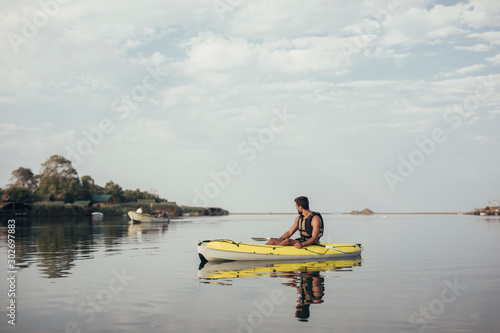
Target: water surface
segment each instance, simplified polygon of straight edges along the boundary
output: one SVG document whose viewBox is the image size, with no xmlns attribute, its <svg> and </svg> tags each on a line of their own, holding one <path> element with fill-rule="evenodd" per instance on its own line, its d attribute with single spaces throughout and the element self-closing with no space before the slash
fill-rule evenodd
<svg viewBox="0 0 500 333">
<path fill-rule="evenodd" d="M 42 219 L 18 220 L 16 226 L 16 253 L 19 269 L 16 288 L 17 315 L 15 327 L 7 324 L 6 309 L 0 324 L 0 332 L 139 332 L 320 332 L 500 332 L 500 267 L 498 257 L 500 250 L 500 218 L 442 215 L 391 215 L 355 216 L 332 214 L 324 215 L 326 226 L 323 241 L 353 243 L 361 243 L 364 248 L 361 261 L 314 263 L 263 264 L 245 265 L 238 264 L 201 266 L 195 247 L 199 240 L 223 238 L 249 242 L 251 237 L 279 236 L 291 226 L 294 215 L 238 215 L 192 218 L 172 222 L 167 226 L 130 226 L 126 218 L 104 218 L 101 222 L 84 219 Z M 7 276 L 7 224 L 3 222 L 0 234 L 0 268 Z M 9 303 L 7 279 L 2 279 L 0 301 L 4 310 Z"/>
</svg>

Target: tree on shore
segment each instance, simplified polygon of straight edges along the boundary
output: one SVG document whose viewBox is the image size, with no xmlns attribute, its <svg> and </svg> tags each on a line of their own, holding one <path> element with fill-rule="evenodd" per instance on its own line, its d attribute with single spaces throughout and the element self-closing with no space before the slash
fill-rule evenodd
<svg viewBox="0 0 500 333">
<path fill-rule="evenodd" d="M 158 201 L 162 200 L 161 199 L 158 195 L 147 191 L 140 191 L 140 189 L 132 190 L 128 189 L 124 191 L 125 202 L 131 202 L 136 201 L 139 199 L 154 199 Z"/>
<path fill-rule="evenodd" d="M 71 203 L 77 200 L 92 200 L 92 195 L 101 194 L 111 194 L 117 202 L 132 202 L 138 199 L 154 199 L 157 201 L 163 201 L 155 190 L 143 191 L 139 189 L 133 190 L 123 189 L 120 185 L 115 183 L 111 180 L 106 183 L 104 187 L 97 185 L 94 180 L 90 175 L 86 175 L 79 178 L 77 172 L 72 165 L 71 161 L 60 155 L 51 155 L 41 166 L 41 170 L 40 174 L 36 175 L 30 169 L 21 167 L 11 172 L 10 183 L 6 188 L 0 188 L 0 194 L 4 194 L 10 197 L 9 201 L 21 201 L 25 202 L 44 201 L 62 201 Z"/>
<path fill-rule="evenodd" d="M 10 184 L 8 184 L 7 188 L 3 190 L 3 194 L 7 195 L 10 201 L 34 202 L 34 193 L 36 189 L 37 185 L 36 178 L 31 169 L 21 167 L 11 172 Z"/>
<path fill-rule="evenodd" d="M 119 185 L 113 182 L 114 181 L 110 181 L 105 184 L 104 190 L 105 189 L 106 194 L 112 194 L 115 199 L 118 203 L 123 202 L 125 201 L 125 197 L 123 188 Z"/>
<path fill-rule="evenodd" d="M 37 193 L 38 194 L 50 200 L 65 201 L 75 200 L 74 196 L 78 196 L 78 193 L 71 192 L 77 189 L 80 182 L 77 172 L 73 167 L 71 161 L 60 155 L 53 155 L 43 163 L 41 172 L 38 176 L 39 183 Z"/>
<path fill-rule="evenodd" d="M 12 172 L 10 180 L 10 187 L 15 187 L 28 189 L 33 191 L 37 187 L 37 183 L 34 174 L 31 169 L 27 168 L 20 167 Z"/>
<path fill-rule="evenodd" d="M 96 185 L 94 180 L 91 176 L 87 175 L 81 177 L 81 187 L 80 191 L 79 200 L 91 200 L 93 194 L 104 194 L 104 189 L 100 186 Z"/>
</svg>

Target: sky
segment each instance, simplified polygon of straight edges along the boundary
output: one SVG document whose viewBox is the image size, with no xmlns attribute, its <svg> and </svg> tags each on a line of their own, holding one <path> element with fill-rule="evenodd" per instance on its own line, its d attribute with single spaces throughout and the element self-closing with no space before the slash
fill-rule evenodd
<svg viewBox="0 0 500 333">
<path fill-rule="evenodd" d="M 229 0 L 201 1 L 130 0 L 86 1 L 57 0 L 0 2 L 0 186 L 7 186 L 13 170 L 23 166 L 39 173 L 41 164 L 54 153 L 69 158 L 80 176 L 91 175 L 100 186 L 111 180 L 124 188 L 154 191 L 168 200 L 187 205 L 223 207 L 231 212 L 294 212 L 294 197 L 308 195 L 312 209 L 324 212 L 344 212 L 369 208 L 376 212 L 415 212 L 470 211 L 500 197 L 500 96 L 500 2 L 494 0 L 448 1 L 292 1 Z"/>
</svg>

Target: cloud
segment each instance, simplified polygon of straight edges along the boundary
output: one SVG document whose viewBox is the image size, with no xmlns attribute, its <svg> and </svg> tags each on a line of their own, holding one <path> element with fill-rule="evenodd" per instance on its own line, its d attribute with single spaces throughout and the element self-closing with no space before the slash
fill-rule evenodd
<svg viewBox="0 0 500 333">
<path fill-rule="evenodd" d="M 463 35 L 467 34 L 470 30 L 465 30 L 457 27 L 455 26 L 448 26 L 433 31 L 427 32 L 426 37 L 430 40 L 442 39 L 450 37 Z"/>
<path fill-rule="evenodd" d="M 474 65 L 458 68 L 451 72 L 440 73 L 434 76 L 437 78 L 449 78 L 457 76 L 463 76 L 476 72 L 483 70 L 486 66 L 485 64 L 476 64 Z"/>
<path fill-rule="evenodd" d="M 469 8 L 461 3 L 453 6 L 436 5 L 430 9 L 414 7 L 405 9 L 400 13 L 394 16 L 391 22 L 384 29 L 384 35 L 381 42 L 386 45 L 413 45 L 444 38 L 455 35 L 459 35 L 465 32 L 459 25 L 462 13 Z"/>
<path fill-rule="evenodd" d="M 429 9 L 416 7 L 407 8 L 393 17 L 390 23 L 384 27 L 384 33 L 382 39 L 383 45 L 417 45 L 423 43 L 429 43 L 433 44 L 447 42 L 449 38 L 455 39 L 469 33 L 471 29 L 475 29 L 496 26 L 500 26 L 500 9 L 499 5 L 490 1 L 480 0 L 467 3 L 460 3 L 450 6 L 438 4 Z M 485 39 L 497 43 L 498 32 L 492 31 L 488 33 L 471 33 L 468 37 Z"/>
<path fill-rule="evenodd" d="M 493 27 L 500 27 L 500 6 L 499 2 L 495 1 L 483 0 L 470 0 L 470 10 L 465 11 L 463 16 L 466 23 L 470 26 L 474 28 Z"/>
<path fill-rule="evenodd" d="M 500 45 L 500 31 L 486 31 L 488 32 L 473 33 L 469 34 L 468 37 L 487 41 L 489 43 L 492 45 Z"/>
<path fill-rule="evenodd" d="M 474 93 L 481 80 L 489 77 L 482 75 L 500 62 L 496 49 L 500 43 L 498 16 L 500 10 L 495 1 L 477 0 L 445 5 L 426 0 L 404 3 L 391 14 L 389 5 L 371 1 L 338 3 L 326 0 L 302 1 L 242 1 L 220 19 L 211 1 L 179 1 L 145 0 L 139 4 L 130 0 L 90 1 L 70 2 L 15 55 L 7 38 L 0 39 L 0 100 L 2 152 L 11 163 L 2 166 L 5 175 L 21 165 L 36 166 L 53 153 L 65 154 L 67 145 L 86 139 L 85 131 L 98 125 L 101 119 L 111 118 L 115 127 L 81 164 L 77 170 L 105 181 L 112 179 L 126 187 L 155 187 L 191 201 L 192 188 L 207 181 L 209 172 L 218 170 L 237 155 L 237 145 L 267 126 L 273 110 L 286 108 L 297 115 L 296 120 L 259 154 L 262 158 L 246 168 L 241 182 L 250 187 L 259 179 L 263 184 L 285 182 L 295 191 L 294 182 L 289 182 L 305 165 L 297 162 L 298 151 L 312 159 L 311 183 L 334 184 L 338 181 L 329 171 L 356 176 L 352 166 L 368 165 L 357 169 L 370 185 L 365 190 L 372 193 L 387 164 L 387 157 L 413 150 L 415 136 L 424 137 L 440 122 L 445 111 Z M 20 6 L 10 2 L 1 5 L 0 30 L 19 33 L 24 19 L 40 9 L 37 2 Z M 118 98 L 127 101 L 143 84 L 149 68 L 159 68 L 164 74 L 160 83 L 124 115 L 119 116 L 111 107 Z M 474 117 L 478 132 L 485 128 L 484 119 L 497 119 L 499 98 L 492 96 L 482 102 Z M 144 168 L 143 164 L 130 163 L 130 157 L 136 154 L 147 163 L 149 173 L 136 177 Z M 236 199 L 243 190 L 234 185 L 231 204 L 243 206 Z M 422 167 L 422 176 L 431 172 Z M 498 83 L 498 74 L 490 78 Z"/>
<path fill-rule="evenodd" d="M 500 63 L 500 53 L 496 54 L 495 56 L 486 58 L 486 60 L 494 64 L 495 65 L 499 65 Z"/>
<path fill-rule="evenodd" d="M 459 75 L 464 75 L 475 72 L 479 71 L 485 68 L 485 65 L 483 64 L 475 64 L 477 65 L 473 65 L 456 69 L 455 73 Z"/>
<path fill-rule="evenodd" d="M 462 50 L 474 52 L 486 52 L 490 50 L 490 46 L 489 46 L 485 44 L 475 44 L 477 45 L 469 46 L 455 46 L 454 48 L 458 50 Z"/>
<path fill-rule="evenodd" d="M 332 74 L 339 74 L 344 73 L 347 65 L 346 55 L 341 48 L 342 43 L 349 43 L 351 38 L 321 37 L 301 37 L 260 43 L 239 39 L 230 39 L 210 34 L 203 34 L 193 38 L 181 45 L 186 51 L 188 58 L 182 62 L 173 64 L 172 67 L 194 76 L 209 73 L 229 74 L 235 78 L 239 78 L 257 75 L 276 75 L 281 76 L 311 74 L 320 73 L 327 71 Z"/>
</svg>

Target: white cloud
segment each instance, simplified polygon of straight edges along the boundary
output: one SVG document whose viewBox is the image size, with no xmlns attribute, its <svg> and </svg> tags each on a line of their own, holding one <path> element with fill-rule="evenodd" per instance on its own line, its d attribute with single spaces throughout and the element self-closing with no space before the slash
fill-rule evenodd
<svg viewBox="0 0 500 333">
<path fill-rule="evenodd" d="M 463 35 L 467 34 L 470 31 L 462 29 L 455 26 L 447 26 L 433 31 L 428 32 L 426 35 L 427 38 L 431 40 L 447 38 L 448 37 Z"/>
<path fill-rule="evenodd" d="M 395 45 L 399 44 L 408 45 L 414 45 L 426 42 L 433 44 L 445 42 L 449 38 L 458 38 L 472 30 L 470 28 L 482 28 L 500 25 L 500 10 L 499 5 L 490 1 L 481 0 L 468 3 L 460 3 L 450 6 L 446 6 L 438 4 L 429 9 L 414 7 L 409 8 L 394 16 L 391 22 L 384 29 L 382 43 L 386 45 Z M 489 33 L 471 33 L 470 38 L 479 38 L 496 41 L 498 32 L 493 31 Z"/>
<path fill-rule="evenodd" d="M 466 23 L 472 27 L 476 28 L 489 27 L 500 27 L 500 4 L 498 1 L 480 0 L 470 0 L 470 10 L 464 12 L 464 18 Z"/>
<path fill-rule="evenodd" d="M 465 67 L 460 68 L 455 71 L 458 75 L 464 75 L 475 72 L 479 71 L 485 68 L 485 65 L 483 64 L 475 64 L 477 65 L 473 65 Z"/>
<path fill-rule="evenodd" d="M 484 40 L 488 42 L 493 45 L 500 45 L 500 31 L 487 31 L 489 32 L 472 33 L 467 37 L 472 38 Z"/>
<path fill-rule="evenodd" d="M 125 47 L 129 49 L 133 49 L 144 45 L 145 44 L 141 41 L 137 40 L 133 40 L 129 38 L 128 38 L 125 43 Z"/>
<path fill-rule="evenodd" d="M 485 64 L 476 64 L 474 65 L 458 68 L 451 72 L 445 72 L 437 74 L 433 77 L 440 79 L 441 78 L 451 78 L 457 76 L 462 76 L 466 75 L 483 70 L 486 66 Z"/>
<path fill-rule="evenodd" d="M 477 45 L 469 46 L 455 46 L 454 48 L 458 50 L 462 50 L 474 52 L 486 52 L 490 50 L 490 46 L 489 46 L 485 44 L 475 44 Z"/>
<path fill-rule="evenodd" d="M 415 7 L 409 8 L 394 16 L 391 22 L 384 29 L 384 35 L 381 42 L 386 45 L 395 45 L 399 44 L 408 45 L 412 45 L 456 35 L 464 33 L 463 29 L 458 26 L 463 12 L 467 7 L 462 4 L 454 6 L 447 6 L 437 5 L 429 10 Z"/>
<path fill-rule="evenodd" d="M 301 37 L 288 40 L 279 40 L 272 42 L 257 43 L 238 39 L 228 39 L 219 37 L 212 34 L 205 34 L 193 38 L 187 43 L 183 45 L 189 58 L 181 63 L 173 66 L 184 70 L 194 76 L 206 72 L 232 73 L 236 77 L 242 73 L 264 73 L 268 75 L 279 74 L 312 74 L 327 70 L 335 73 L 344 72 L 347 64 L 346 58 L 340 47 L 342 43 L 349 42 L 349 38 L 341 39 L 333 37 Z"/>
<path fill-rule="evenodd" d="M 500 63 L 500 53 L 496 54 L 495 56 L 486 58 L 486 60 L 494 64 L 495 65 L 499 65 Z"/>
</svg>

